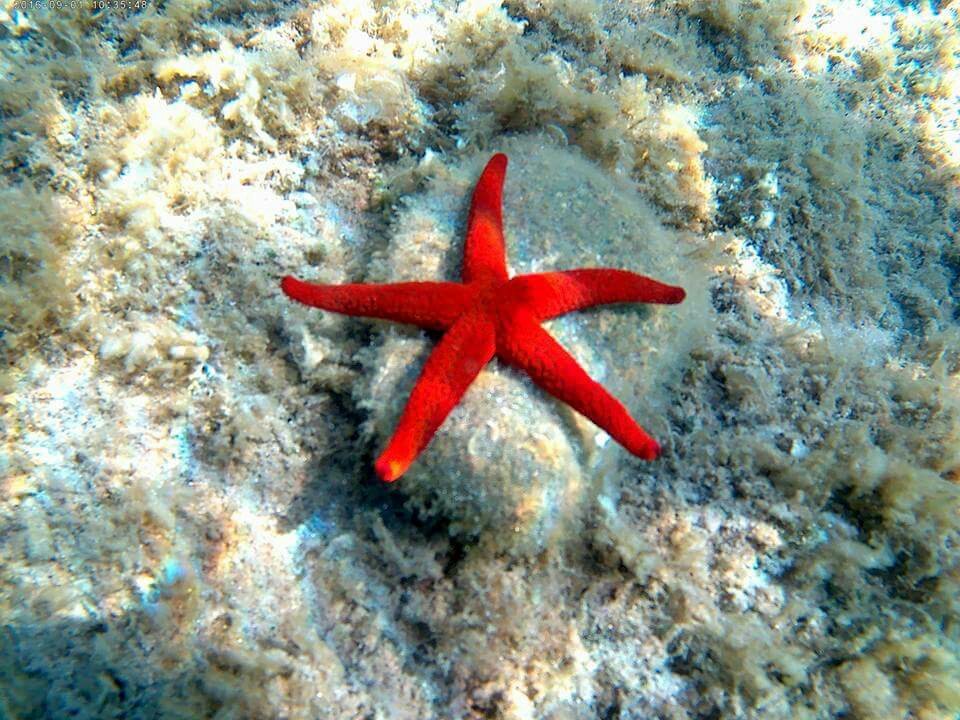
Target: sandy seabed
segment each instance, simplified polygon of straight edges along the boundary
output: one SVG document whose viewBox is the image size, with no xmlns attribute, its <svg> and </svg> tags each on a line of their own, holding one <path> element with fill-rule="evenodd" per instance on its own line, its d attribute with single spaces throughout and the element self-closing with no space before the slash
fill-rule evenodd
<svg viewBox="0 0 960 720">
<path fill-rule="evenodd" d="M 531 718 L 955 720 L 960 710 L 960 246 L 960 3 L 946 2 L 697 0 L 639 3 L 562 0 L 272 3 L 187 0 L 83 7 L 6 1 L 0 9 L 0 459 L 0 718 Z M 512 272 L 610 265 L 650 274 L 688 289 L 681 307 L 604 309 L 562 318 L 546 326 L 666 447 L 660 461 L 643 463 L 516 373 L 495 363 L 485 370 L 407 477 L 384 486 L 371 470 L 435 337 L 406 327 L 346 318 L 294 305 L 278 291 L 283 274 L 326 283 L 457 278 L 467 198 L 483 162 L 496 150 L 511 156 L 503 204 Z"/>
</svg>

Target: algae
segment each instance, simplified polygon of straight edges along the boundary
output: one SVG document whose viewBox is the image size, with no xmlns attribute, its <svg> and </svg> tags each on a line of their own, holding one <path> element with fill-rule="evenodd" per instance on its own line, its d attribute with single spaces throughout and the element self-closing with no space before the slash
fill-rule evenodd
<svg viewBox="0 0 960 720">
<path fill-rule="evenodd" d="M 0 397 L 3 539 L 0 549 L 0 714 L 36 717 L 950 718 L 959 712 L 960 427 L 957 314 L 960 36 L 956 3 L 690 1 L 632 4 L 577 0 L 285 4 L 186 0 L 80 13 L 9 2 L 0 7 L 0 335 L 5 363 Z M 605 310 L 560 320 L 551 327 L 670 449 L 658 463 L 644 465 L 506 372 L 493 368 L 425 456 L 418 487 L 381 487 L 369 466 L 430 341 L 417 333 L 295 308 L 277 290 L 278 277 L 291 272 L 329 282 L 454 276 L 468 192 L 485 157 L 503 147 L 512 154 L 506 194 L 509 259 L 515 270 L 611 262 L 692 285 L 704 302 L 691 319 L 665 311 Z M 501 498 L 517 487 L 545 498 L 530 532 L 490 534 L 500 505 L 479 504 L 484 482 L 501 473 Z"/>
</svg>

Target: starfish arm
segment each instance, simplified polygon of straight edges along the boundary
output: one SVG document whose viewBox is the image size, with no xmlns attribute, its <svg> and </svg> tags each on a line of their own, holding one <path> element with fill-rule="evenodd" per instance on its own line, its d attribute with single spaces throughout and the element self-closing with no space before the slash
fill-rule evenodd
<svg viewBox="0 0 960 720">
<path fill-rule="evenodd" d="M 681 287 L 668 285 L 646 276 L 623 270 L 603 268 L 529 274 L 516 277 L 510 281 L 510 290 L 530 308 L 535 318 L 542 321 L 573 311 L 604 304 L 634 302 L 664 304 L 674 304 L 682 302 L 686 293 Z"/>
<path fill-rule="evenodd" d="M 347 315 L 375 318 L 410 324 L 429 329 L 444 330 L 451 327 L 469 303 L 471 293 L 463 284 L 448 282 L 409 282 L 390 284 L 360 284 L 326 285 L 303 282 L 290 276 L 282 278 L 281 287 L 286 296 L 304 304 Z"/>
<path fill-rule="evenodd" d="M 504 237 L 502 226 L 502 194 L 507 164 L 507 156 L 500 153 L 493 156 L 486 165 L 477 183 L 472 198 L 467 223 L 462 278 L 465 283 L 496 281 L 504 282 L 507 278 Z"/>
<path fill-rule="evenodd" d="M 480 371 L 493 356 L 495 351 L 495 340 L 492 322 L 483 315 L 472 313 L 463 316 L 446 333 L 428 358 L 402 413 L 396 429 L 387 446 L 375 463 L 376 472 L 384 481 L 391 482 L 400 477 L 428 444 L 439 427 Z"/>
<path fill-rule="evenodd" d="M 621 403 L 588 375 L 572 356 L 552 337 L 530 317 L 521 321 L 515 321 L 506 336 L 497 338 L 497 354 L 506 362 L 526 372 L 537 385 L 573 408 L 604 430 L 615 440 L 632 453 L 646 460 L 656 459 L 661 451 L 659 444 L 634 421 Z"/>
</svg>

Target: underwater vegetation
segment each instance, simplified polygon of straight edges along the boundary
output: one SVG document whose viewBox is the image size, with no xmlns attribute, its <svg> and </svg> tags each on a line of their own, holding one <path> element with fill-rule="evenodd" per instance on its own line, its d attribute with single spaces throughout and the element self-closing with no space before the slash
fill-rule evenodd
<svg viewBox="0 0 960 720">
<path fill-rule="evenodd" d="M 676 0 L 651 4 L 564 0 L 259 3 L 176 0 L 84 13 L 10 3 L 0 6 L 0 416 L 0 514 L 0 715 L 13 717 L 140 718 L 824 718 L 953 720 L 960 711 L 960 336 L 958 332 L 960 45 L 956 3 Z M 664 309 L 635 304 L 566 314 L 544 322 L 542 338 L 553 338 L 663 449 L 655 464 L 623 451 L 604 431 L 502 362 L 484 364 L 407 472 L 385 485 L 373 470 L 437 341 L 420 329 L 317 312 L 290 302 L 276 285 L 292 268 L 322 285 L 448 282 L 460 274 L 472 189 L 495 152 L 512 157 L 502 200 L 505 277 L 544 276 L 563 268 L 629 268 L 683 287 L 684 302 Z"/>
</svg>

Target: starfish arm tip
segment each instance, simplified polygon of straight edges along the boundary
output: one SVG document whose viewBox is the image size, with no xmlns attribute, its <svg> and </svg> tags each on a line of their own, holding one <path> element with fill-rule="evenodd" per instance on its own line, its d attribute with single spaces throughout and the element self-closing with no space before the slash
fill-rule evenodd
<svg viewBox="0 0 960 720">
<path fill-rule="evenodd" d="M 667 300 L 666 304 L 677 304 L 682 302 L 686 296 L 686 291 L 681 287 L 675 286 L 671 288 L 671 292 Z"/>
<path fill-rule="evenodd" d="M 406 470 L 409 464 L 405 464 L 397 459 L 391 459 L 381 455 L 375 462 L 374 467 L 377 474 L 382 481 L 389 483 L 396 481 Z"/>
<path fill-rule="evenodd" d="M 658 459 L 662 453 L 662 446 L 655 440 L 651 439 L 649 443 L 644 447 L 638 455 L 644 460 L 651 461 Z"/>
<path fill-rule="evenodd" d="M 297 292 L 302 290 L 305 283 L 290 275 L 285 275 L 280 282 L 280 287 L 283 293 L 292 299 L 299 301 L 302 294 L 302 292 Z"/>
</svg>

